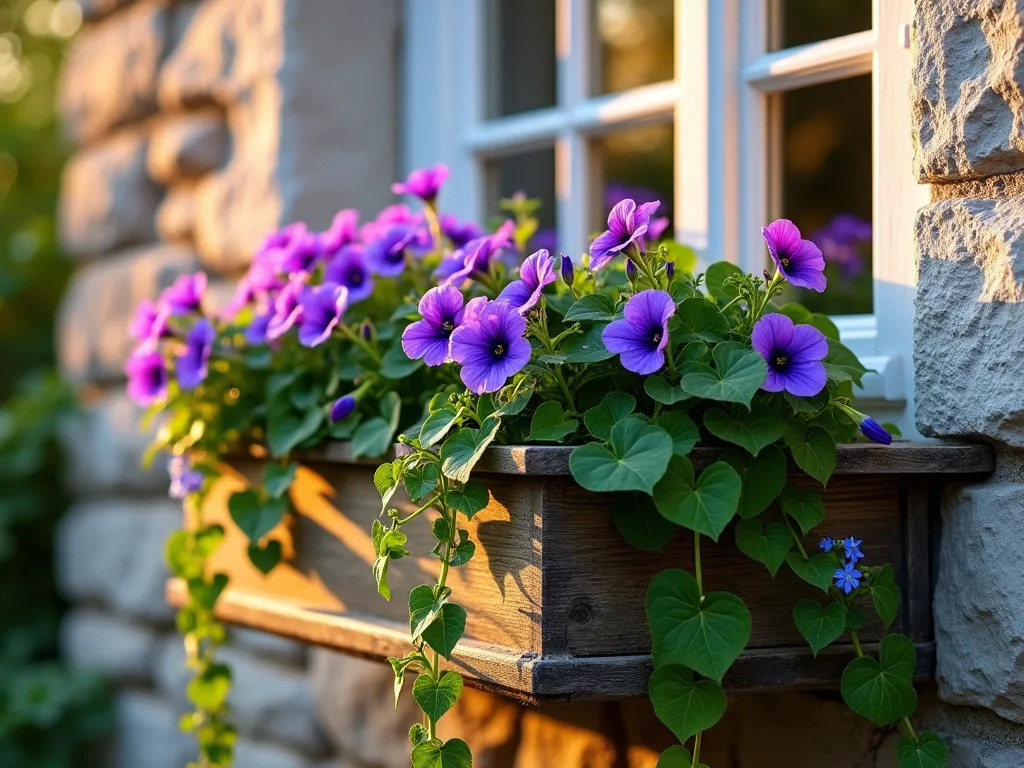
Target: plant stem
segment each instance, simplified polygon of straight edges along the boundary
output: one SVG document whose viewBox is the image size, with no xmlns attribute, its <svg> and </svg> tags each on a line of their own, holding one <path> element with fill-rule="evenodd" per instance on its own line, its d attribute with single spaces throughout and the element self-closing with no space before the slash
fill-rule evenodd
<svg viewBox="0 0 1024 768">
<path fill-rule="evenodd" d="M 561 366 L 556 364 L 553 368 L 555 377 L 566 399 L 568 409 L 573 412 L 577 412 L 573 397 L 565 379 L 561 371 Z"/>
<path fill-rule="evenodd" d="M 691 764 L 691 768 L 697 768 L 699 765 L 701 744 L 702 740 L 702 732 L 698 732 L 695 737 L 693 753 Z"/>
<path fill-rule="evenodd" d="M 435 504 L 438 500 L 439 496 L 435 495 L 423 505 L 406 517 L 397 520 L 397 525 L 401 526 L 407 523 Z"/>
<path fill-rule="evenodd" d="M 853 646 L 857 656 L 861 658 L 865 656 L 859 637 L 859 633 L 855 630 L 851 630 L 850 635 Z"/>
<path fill-rule="evenodd" d="M 810 560 L 802 541 L 794 528 L 790 519 L 787 514 L 783 514 L 783 518 L 801 555 L 802 555 L 805 560 Z"/>
<path fill-rule="evenodd" d="M 701 601 L 702 601 L 704 596 L 702 574 L 701 564 L 700 533 L 695 531 L 694 534 L 694 554 L 695 576 Z"/>
</svg>

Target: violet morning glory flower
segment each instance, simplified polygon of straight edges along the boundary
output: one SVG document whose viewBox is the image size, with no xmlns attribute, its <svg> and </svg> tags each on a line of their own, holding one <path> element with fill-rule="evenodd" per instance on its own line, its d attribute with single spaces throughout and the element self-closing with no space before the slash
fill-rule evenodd
<svg viewBox="0 0 1024 768">
<path fill-rule="evenodd" d="M 829 351 L 826 337 L 817 329 L 807 324 L 795 325 L 789 317 L 776 313 L 763 316 L 755 325 L 752 334 L 752 347 L 763 356 L 767 362 L 768 374 L 761 388 L 769 392 L 780 392 L 784 390 L 795 396 L 815 396 L 826 386 L 826 374 L 823 360 Z"/>
<path fill-rule="evenodd" d="M 892 444 L 892 435 L 883 427 L 870 417 L 865 416 L 860 423 L 859 428 L 862 434 L 869 439 L 877 443 L 888 445 Z"/>
<path fill-rule="evenodd" d="M 676 311 L 675 301 L 664 291 L 648 289 L 636 294 L 629 299 L 624 310 L 625 317 L 607 324 L 602 334 L 603 343 L 609 351 L 620 355 L 620 363 L 628 370 L 643 375 L 655 373 L 665 364 L 665 352 L 669 339 L 668 321 Z"/>
<path fill-rule="evenodd" d="M 850 537 L 842 541 L 846 557 L 852 564 L 864 558 L 864 556 L 860 548 L 863 540 L 858 540 L 853 537 Z"/>
<path fill-rule="evenodd" d="M 526 366 L 531 357 L 532 349 L 530 342 L 524 336 L 527 326 L 526 321 L 512 305 L 502 302 L 489 302 L 483 306 L 475 322 L 465 322 L 453 331 L 450 342 L 451 357 L 462 366 L 460 374 L 463 382 L 473 393 L 482 394 L 499 390 L 509 378 Z"/>
<path fill-rule="evenodd" d="M 667 217 L 659 217 L 650 219 L 648 226 L 647 239 L 651 241 L 658 241 L 668 228 L 671 220 Z"/>
<path fill-rule="evenodd" d="M 185 499 L 189 494 L 197 492 L 201 489 L 204 479 L 203 473 L 193 468 L 187 455 L 173 456 L 167 465 L 170 477 L 169 496 L 175 499 Z"/>
<path fill-rule="evenodd" d="M 834 574 L 834 586 L 848 595 L 853 591 L 859 587 L 862 574 L 853 563 L 847 563 L 843 569 L 836 570 Z"/>
<path fill-rule="evenodd" d="M 205 318 L 201 318 L 189 331 L 186 337 L 186 347 L 183 353 L 177 358 L 176 371 L 179 385 L 184 389 L 193 389 L 199 386 L 205 379 L 208 373 L 208 362 L 213 350 L 213 343 L 216 337 L 216 331 L 210 322 Z"/>
<path fill-rule="evenodd" d="M 819 547 L 823 552 L 827 553 L 831 552 L 834 547 L 836 543 L 834 539 L 830 537 L 825 537 L 819 542 Z"/>
<path fill-rule="evenodd" d="M 450 241 L 454 249 L 459 249 L 471 240 L 483 235 L 481 228 L 474 222 L 460 222 L 453 214 L 441 214 L 439 218 L 442 232 Z"/>
<path fill-rule="evenodd" d="M 319 235 L 320 244 L 323 254 L 328 258 L 344 246 L 357 242 L 358 238 L 358 226 L 359 212 L 354 209 L 343 209 L 335 215 L 329 228 Z"/>
<path fill-rule="evenodd" d="M 508 220 L 491 235 L 474 239 L 450 256 L 445 258 L 435 271 L 434 276 L 442 278 L 442 282 L 458 286 L 477 275 L 487 273 L 496 257 L 498 257 L 503 249 L 509 246 L 516 225 L 513 221 Z"/>
<path fill-rule="evenodd" d="M 301 295 L 302 317 L 298 333 L 299 343 L 308 348 L 315 347 L 327 340 L 339 322 L 348 304 L 348 289 L 344 286 L 329 281 L 317 286 L 304 288 Z"/>
<path fill-rule="evenodd" d="M 402 347 L 409 359 L 423 358 L 427 366 L 439 366 L 449 359 L 449 341 L 454 330 L 464 323 L 464 296 L 455 286 L 445 284 L 428 290 L 421 299 L 418 306 L 422 319 L 407 326 L 402 335 Z"/>
<path fill-rule="evenodd" d="M 294 230 L 288 242 L 280 248 L 278 255 L 278 273 L 289 275 L 298 272 L 308 272 L 312 270 L 322 253 L 321 243 L 317 235 L 309 231 L 304 223 L 296 223 L 289 228 Z"/>
<path fill-rule="evenodd" d="M 366 245 L 365 252 L 366 259 L 374 273 L 385 276 L 395 276 L 401 273 L 405 267 L 405 249 L 416 242 L 418 238 L 422 238 L 421 232 L 413 226 L 402 224 L 396 224 L 389 227 L 382 236 Z"/>
<path fill-rule="evenodd" d="M 362 246 L 350 244 L 343 246 L 330 258 L 325 269 L 324 278 L 325 282 L 334 282 L 345 286 L 349 291 L 349 303 L 356 303 L 369 297 L 373 291 L 373 280 Z"/>
<path fill-rule="evenodd" d="M 185 315 L 198 310 L 202 301 L 207 285 L 207 277 L 204 272 L 179 276 L 174 283 L 163 291 L 160 296 L 160 304 L 167 306 L 171 315 Z"/>
<path fill-rule="evenodd" d="M 824 274 L 825 261 L 821 251 L 811 240 L 801 239 L 801 233 L 792 221 L 785 219 L 778 219 L 762 229 L 762 234 L 771 256 L 779 271 L 791 284 L 821 292 L 825 291 L 826 281 Z"/>
<path fill-rule="evenodd" d="M 431 167 L 412 171 L 404 182 L 397 182 L 392 185 L 391 190 L 394 194 L 408 194 L 413 195 L 428 203 L 432 203 L 436 198 L 441 187 L 450 174 L 450 170 L 444 164 L 437 164 Z"/>
<path fill-rule="evenodd" d="M 129 331 L 132 337 L 141 342 L 153 341 L 167 335 L 167 323 L 169 311 L 169 307 L 164 304 L 159 305 L 148 299 L 144 299 L 138 305 L 131 321 Z"/>
<path fill-rule="evenodd" d="M 650 216 L 661 206 L 659 200 L 637 206 L 633 199 L 625 199 L 616 204 L 611 210 L 608 217 L 608 230 L 596 238 L 590 245 L 591 269 L 597 271 L 608 263 L 618 254 L 634 243 L 641 249 L 644 236 L 648 232 Z"/>
<path fill-rule="evenodd" d="M 337 400 L 333 405 L 331 410 L 330 419 L 332 423 L 336 423 L 345 419 L 354 411 L 357 405 L 357 399 L 351 394 L 346 394 Z"/>
<path fill-rule="evenodd" d="M 273 315 L 267 324 L 266 335 L 267 340 L 273 341 L 287 333 L 301 318 L 303 313 L 303 306 L 300 301 L 301 295 L 309 276 L 305 273 L 299 272 L 291 275 L 288 281 L 275 298 L 273 309 Z"/>
<path fill-rule="evenodd" d="M 168 374 L 162 357 L 156 349 L 150 346 L 143 346 L 136 350 L 127 360 L 125 370 L 127 378 L 127 393 L 132 400 L 141 405 L 148 406 L 164 397 L 167 391 L 168 379 Z"/>
<path fill-rule="evenodd" d="M 246 329 L 244 335 L 247 344 L 254 346 L 267 343 L 267 334 L 268 326 L 273 317 L 273 311 L 269 310 L 254 315 Z"/>
<path fill-rule="evenodd" d="M 409 206 L 403 203 L 398 203 L 387 206 L 380 211 L 375 219 L 364 224 L 359 229 L 359 240 L 366 244 L 378 239 L 394 224 L 404 224 L 412 226 L 418 226 L 422 224 L 422 216 L 413 212 Z"/>
<path fill-rule="evenodd" d="M 538 303 L 544 287 L 554 282 L 557 278 L 554 268 L 554 260 L 548 251 L 542 249 L 529 256 L 519 268 L 519 280 L 514 281 L 505 287 L 495 300 L 499 302 L 508 302 L 518 309 L 521 314 L 525 314 Z"/>
</svg>

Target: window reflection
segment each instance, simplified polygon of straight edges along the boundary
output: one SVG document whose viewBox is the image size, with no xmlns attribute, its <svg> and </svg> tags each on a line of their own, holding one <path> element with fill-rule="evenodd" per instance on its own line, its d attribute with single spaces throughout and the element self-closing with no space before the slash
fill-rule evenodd
<svg viewBox="0 0 1024 768">
<path fill-rule="evenodd" d="M 769 8 L 770 25 L 768 46 L 770 50 L 778 50 L 872 29 L 872 0 L 771 0 Z"/>
<path fill-rule="evenodd" d="M 592 22 L 596 43 L 594 53 L 596 61 L 594 91 L 598 93 L 612 93 L 647 84 L 674 79 L 674 0 L 596 0 L 593 4 L 594 15 Z"/>
<path fill-rule="evenodd" d="M 499 117 L 556 105 L 556 93 L 555 0 L 490 0 L 488 4 L 488 54 L 487 117 Z"/>
<path fill-rule="evenodd" d="M 530 198 L 539 198 L 542 204 L 537 216 L 539 223 L 538 230 L 531 239 L 529 245 L 531 251 L 540 248 L 546 248 L 553 252 L 557 252 L 557 232 L 555 182 L 555 158 L 554 147 L 510 156 L 489 162 L 487 170 L 488 188 L 488 214 L 493 217 L 508 218 L 509 214 L 500 210 L 499 205 L 502 199 L 509 198 L 518 193 L 523 193 Z"/>
</svg>

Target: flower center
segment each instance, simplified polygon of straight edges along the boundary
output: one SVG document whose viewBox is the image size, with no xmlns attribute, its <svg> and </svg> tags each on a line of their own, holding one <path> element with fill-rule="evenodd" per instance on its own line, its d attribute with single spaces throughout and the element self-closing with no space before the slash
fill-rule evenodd
<svg viewBox="0 0 1024 768">
<path fill-rule="evenodd" d="M 356 286 L 363 285 L 364 277 L 362 270 L 358 269 L 353 269 L 349 271 L 348 282 L 351 285 Z"/>
<path fill-rule="evenodd" d="M 660 331 L 655 331 L 652 337 L 652 341 L 656 348 L 659 345 L 662 338 L 662 335 Z"/>
<path fill-rule="evenodd" d="M 454 329 L 454 322 L 450 319 L 446 319 L 442 324 L 442 330 L 446 333 L 451 333 Z"/>
<path fill-rule="evenodd" d="M 788 268 L 790 265 L 790 258 L 787 256 L 781 256 L 780 259 L 781 264 L 784 268 Z"/>
<path fill-rule="evenodd" d="M 788 366 L 789 362 L 787 356 L 783 354 L 776 354 L 774 361 L 774 368 L 777 370 L 783 370 Z"/>
<path fill-rule="evenodd" d="M 505 347 L 500 343 L 498 343 L 494 346 L 493 351 L 494 355 L 499 357 L 504 355 L 506 351 Z"/>
</svg>

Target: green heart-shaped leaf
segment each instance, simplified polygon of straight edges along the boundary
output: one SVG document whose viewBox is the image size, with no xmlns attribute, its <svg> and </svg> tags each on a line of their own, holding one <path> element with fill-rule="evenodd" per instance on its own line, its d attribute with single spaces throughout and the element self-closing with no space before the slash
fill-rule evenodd
<svg viewBox="0 0 1024 768">
<path fill-rule="evenodd" d="M 410 626 L 411 639 L 415 642 L 438 617 L 442 608 L 447 602 L 450 590 L 442 591 L 439 597 L 435 598 L 434 593 L 434 588 L 428 585 L 419 585 L 411 591 L 409 600 Z"/>
<path fill-rule="evenodd" d="M 283 553 L 282 546 L 280 542 L 276 540 L 269 540 L 263 548 L 258 543 L 252 544 L 247 548 L 248 555 L 250 560 L 257 569 L 264 574 L 268 574 L 281 561 Z"/>
<path fill-rule="evenodd" d="M 711 264 L 705 272 L 705 286 L 710 296 L 715 299 L 731 300 L 739 294 L 736 286 L 732 284 L 726 285 L 727 278 L 734 276 L 744 276 L 744 271 L 730 262 L 719 261 Z"/>
<path fill-rule="evenodd" d="M 593 436 L 601 440 L 607 441 L 614 426 L 633 413 L 637 402 L 632 396 L 619 392 L 611 392 L 606 394 L 599 405 L 589 409 L 584 415 L 584 422 L 587 428 Z"/>
<path fill-rule="evenodd" d="M 524 375 L 515 379 L 512 383 L 502 388 L 494 397 L 496 408 L 492 415 L 496 416 L 517 415 L 525 409 L 533 395 L 536 387 L 536 381 L 534 377 Z"/>
<path fill-rule="evenodd" d="M 207 610 L 213 610 L 217 600 L 230 581 L 225 573 L 216 573 L 209 582 L 204 578 L 193 578 L 188 580 L 187 584 L 190 596 L 201 606 Z"/>
<path fill-rule="evenodd" d="M 677 527 L 658 513 L 653 504 L 650 497 L 645 494 L 617 494 L 612 501 L 613 520 L 619 532 L 628 543 L 639 550 L 650 552 L 660 550 L 670 541 Z"/>
<path fill-rule="evenodd" d="M 704 470 L 699 479 L 695 481 L 693 466 L 687 458 L 673 455 L 667 470 L 655 488 L 653 495 L 658 511 L 672 522 L 708 536 L 716 541 L 737 510 L 741 493 L 742 484 L 739 476 L 733 468 L 724 462 L 715 462 Z"/>
<path fill-rule="evenodd" d="M 821 495 L 813 490 L 805 490 L 787 483 L 779 499 L 782 510 L 798 524 L 802 532 L 806 534 L 825 519 L 825 510 Z"/>
<path fill-rule="evenodd" d="M 413 750 L 411 756 L 413 768 L 472 768 L 472 754 L 467 744 L 459 739 L 452 739 L 442 744 L 438 741 L 430 741 L 418 744 Z"/>
<path fill-rule="evenodd" d="M 790 552 L 786 559 L 787 563 L 796 575 L 806 582 L 827 592 L 832 582 L 833 576 L 836 570 L 836 561 L 827 554 L 816 554 L 807 559 L 797 552 Z"/>
<path fill-rule="evenodd" d="M 570 457 L 570 469 L 576 482 L 588 490 L 600 492 L 619 491 L 643 491 L 650 494 L 654 486 L 664 473 L 672 453 L 672 440 L 664 430 L 634 418 L 626 418 L 611 429 L 608 446 L 597 443 L 589 443 L 575 449 Z"/>
<path fill-rule="evenodd" d="M 465 483 L 469 481 L 471 471 L 483 453 L 493 440 L 501 425 L 501 420 L 493 417 L 485 419 L 480 429 L 465 428 L 460 430 L 446 440 L 441 448 L 442 470 L 444 475 L 458 482 Z"/>
<path fill-rule="evenodd" d="M 649 693 L 656 715 L 682 743 L 697 733 L 710 729 L 720 720 L 726 708 L 726 697 L 720 685 L 710 680 L 695 680 L 691 670 L 678 664 L 657 668 L 649 681 Z"/>
<path fill-rule="evenodd" d="M 453 407 L 445 407 L 429 414 L 424 421 L 419 433 L 420 444 L 424 447 L 430 447 L 443 438 L 459 418 L 456 411 Z"/>
<path fill-rule="evenodd" d="M 282 403 L 270 408 L 267 417 L 267 427 L 266 431 L 267 443 L 273 457 L 278 458 L 286 455 L 297 445 L 313 435 L 322 423 L 324 415 L 321 406 L 315 405 L 301 412 L 296 412 L 288 402 L 278 401 Z"/>
<path fill-rule="evenodd" d="M 824 486 L 834 471 L 836 458 L 836 441 L 826 430 L 819 427 L 806 428 L 798 422 L 791 422 L 786 429 L 785 442 L 790 449 L 797 466 Z"/>
<path fill-rule="evenodd" d="M 615 319 L 615 308 L 612 299 L 603 294 L 590 294 L 580 298 L 569 308 L 564 317 L 565 322 L 569 324 L 576 322 L 610 322 Z"/>
<path fill-rule="evenodd" d="M 357 458 L 361 456 L 381 456 L 386 454 L 391 445 L 395 430 L 383 417 L 373 417 L 359 424 L 352 437 L 352 448 L 353 456 Z"/>
<path fill-rule="evenodd" d="M 251 489 L 234 493 L 228 500 L 229 513 L 233 521 L 247 536 L 254 543 L 265 536 L 280 522 L 288 508 L 288 500 L 283 498 L 272 498 L 264 499 L 258 491 Z"/>
<path fill-rule="evenodd" d="M 949 749 L 940 736 L 933 732 L 923 732 L 916 743 L 905 737 L 899 739 L 896 749 L 900 768 L 947 768 Z"/>
<path fill-rule="evenodd" d="M 823 608 L 819 603 L 811 600 L 801 600 L 794 608 L 794 619 L 797 629 L 808 642 L 812 650 L 814 656 L 841 636 L 846 629 L 847 609 L 842 604 L 833 602 Z"/>
<path fill-rule="evenodd" d="M 702 363 L 687 363 L 684 367 L 680 385 L 688 394 L 705 399 L 740 403 L 749 407 L 752 398 L 764 382 L 767 374 L 767 366 L 763 357 L 755 351 L 736 342 L 724 342 L 716 345 L 712 354 L 715 365 L 714 369 Z"/>
<path fill-rule="evenodd" d="M 230 690 L 232 677 L 230 668 L 222 664 L 212 664 L 202 674 L 192 679 L 187 688 L 188 699 L 202 709 L 211 710 L 218 710 L 224 703 Z"/>
<path fill-rule="evenodd" d="M 723 454 L 722 459 L 733 467 L 742 479 L 742 490 L 738 513 L 743 518 L 755 517 L 765 510 L 779 495 L 785 486 L 787 469 L 787 462 L 784 452 L 774 444 L 762 449 L 756 457 L 744 452 L 733 449 Z"/>
<path fill-rule="evenodd" d="M 462 677 L 454 671 L 447 671 L 435 682 L 428 674 L 420 674 L 413 686 L 413 696 L 420 707 L 430 718 L 436 722 L 453 707 L 461 695 L 463 687 Z"/>
<path fill-rule="evenodd" d="M 555 401 L 546 401 L 539 406 L 535 412 L 531 424 L 531 430 L 527 440 L 531 442 L 561 442 L 569 435 L 576 431 L 579 422 L 575 419 L 566 419 L 561 403 Z"/>
<path fill-rule="evenodd" d="M 716 407 L 711 408 L 705 413 L 704 420 L 706 428 L 718 438 L 737 444 L 755 456 L 764 448 L 782 437 L 785 431 L 785 423 L 775 411 L 767 406 L 758 403 L 753 404 L 750 411 L 737 408 L 724 409 Z"/>
<path fill-rule="evenodd" d="M 659 757 L 656 768 L 692 768 L 692 758 L 690 753 L 685 747 L 678 745 L 673 745 L 664 751 Z"/>
<path fill-rule="evenodd" d="M 828 342 L 829 351 L 823 362 L 834 368 L 846 372 L 859 387 L 862 383 L 862 377 L 868 370 L 860 362 L 856 355 L 837 340 L 830 338 Z"/>
<path fill-rule="evenodd" d="M 658 573 L 649 584 L 647 595 L 647 614 L 653 641 L 653 660 L 656 668 L 672 664 L 680 664 L 719 682 L 749 640 L 751 628 L 750 613 L 740 598 L 730 593 L 712 592 L 701 598 L 696 581 L 689 573 L 675 568 Z"/>
<path fill-rule="evenodd" d="M 650 376 L 645 379 L 644 388 L 646 393 L 655 401 L 667 405 L 672 405 L 684 401 L 690 397 L 678 384 L 670 384 L 663 376 Z"/>
<path fill-rule="evenodd" d="M 448 491 L 446 499 L 449 506 L 463 513 L 469 519 L 485 508 L 489 502 L 489 492 L 484 484 L 476 480 L 471 480 L 460 487 L 452 488 Z"/>
<path fill-rule="evenodd" d="M 410 468 L 405 474 L 404 481 L 410 499 L 417 501 L 425 497 L 435 489 L 439 478 L 439 473 L 435 464 L 424 464 L 423 466 Z"/>
<path fill-rule="evenodd" d="M 450 661 L 453 650 L 465 631 L 467 613 L 463 607 L 454 603 L 448 603 L 442 606 L 436 618 L 423 631 L 422 636 L 425 643 L 446 659 Z"/>
<path fill-rule="evenodd" d="M 603 336 L 604 324 L 599 324 L 589 328 L 581 334 L 575 334 L 567 338 L 562 344 L 561 351 L 564 356 L 564 362 L 578 364 L 582 364 L 598 362 L 611 358 L 614 354 L 606 349 L 603 342 Z"/>
<path fill-rule="evenodd" d="M 423 361 L 419 359 L 410 359 L 405 353 L 400 344 L 395 344 L 383 354 L 380 370 L 381 375 L 395 381 L 399 381 L 409 376 L 423 365 Z"/>
<path fill-rule="evenodd" d="M 855 659 L 847 666 L 842 678 L 841 689 L 844 700 L 853 711 L 880 726 L 888 725 L 912 714 L 916 708 L 917 698 L 912 682 L 916 664 L 916 651 L 913 644 L 907 637 L 900 635 L 889 635 L 881 641 L 878 661 L 868 656 Z"/>
<path fill-rule="evenodd" d="M 897 615 L 900 599 L 900 589 L 896 586 L 892 565 L 886 564 L 880 568 L 871 570 L 868 586 L 876 612 L 883 621 L 887 630 L 891 626 Z"/>
<path fill-rule="evenodd" d="M 672 336 L 673 344 L 678 345 L 693 341 L 717 342 L 721 340 L 729 331 L 728 321 L 715 305 L 703 297 L 686 298 L 678 306 L 673 325 Z"/>
<path fill-rule="evenodd" d="M 760 521 L 755 518 L 739 521 L 735 529 L 736 543 L 741 552 L 767 567 L 772 577 L 776 575 L 793 545 L 793 541 L 789 529 L 782 523 L 773 522 L 763 529 Z"/>
<path fill-rule="evenodd" d="M 273 463 L 267 463 L 264 473 L 264 487 L 268 495 L 274 498 L 278 498 L 284 495 L 294 482 L 298 466 L 295 462 L 284 465 Z"/>
<path fill-rule="evenodd" d="M 689 416 L 680 410 L 664 412 L 657 420 L 657 426 L 665 430 L 673 440 L 673 451 L 676 455 L 685 456 L 692 450 L 699 438 L 699 432 L 697 426 Z"/>
</svg>

